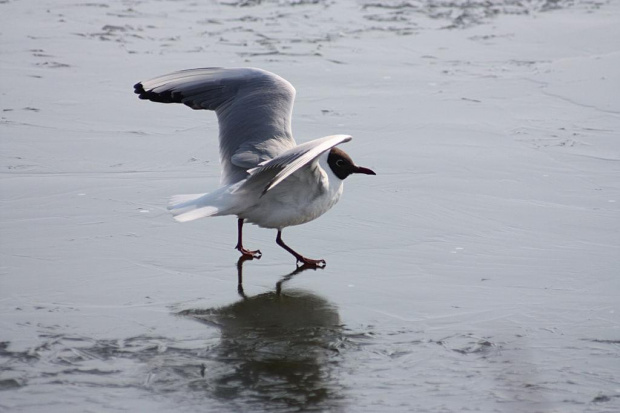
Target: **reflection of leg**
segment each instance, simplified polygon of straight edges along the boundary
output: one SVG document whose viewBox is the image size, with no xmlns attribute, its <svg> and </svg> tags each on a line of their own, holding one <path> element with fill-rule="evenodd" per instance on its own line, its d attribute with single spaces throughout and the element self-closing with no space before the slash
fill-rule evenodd
<svg viewBox="0 0 620 413">
<path fill-rule="evenodd" d="M 247 298 L 244 292 L 243 285 L 243 265 L 245 261 L 251 260 L 254 258 L 251 256 L 243 255 L 238 259 L 237 263 L 238 283 L 237 290 L 239 295 L 243 298 Z"/>
<path fill-rule="evenodd" d="M 307 258 L 298 253 L 284 243 L 281 237 L 281 230 L 278 230 L 276 241 L 277 244 L 286 250 L 294 256 L 297 260 L 297 262 L 301 262 L 304 266 L 318 267 L 323 268 L 326 264 L 325 260 L 319 259 L 321 260 L 316 260 Z"/>
<path fill-rule="evenodd" d="M 311 269 L 316 271 L 319 268 L 323 269 L 321 268 L 323 267 L 318 267 L 314 265 L 308 265 L 304 264 L 304 265 L 299 266 L 292 272 L 282 277 L 276 284 L 276 294 L 281 295 L 282 285 L 291 279 L 296 275 L 304 271 Z"/>
<path fill-rule="evenodd" d="M 238 220 L 238 242 L 235 248 L 243 254 L 241 255 L 250 258 L 255 258 L 260 259 L 262 255 L 261 250 L 248 250 L 243 247 L 242 238 L 242 228 L 244 223 L 244 219 L 240 218 Z"/>
</svg>

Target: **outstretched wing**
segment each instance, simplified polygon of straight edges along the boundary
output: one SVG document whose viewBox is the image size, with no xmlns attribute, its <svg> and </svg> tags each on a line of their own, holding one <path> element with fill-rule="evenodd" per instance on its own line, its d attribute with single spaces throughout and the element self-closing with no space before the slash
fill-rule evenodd
<svg viewBox="0 0 620 413">
<path fill-rule="evenodd" d="M 295 146 L 291 128 L 291 119 L 295 93 L 293 86 L 284 79 L 272 73 L 260 69 L 250 68 L 199 68 L 180 71 L 138 83 L 133 87 L 140 98 L 163 103 L 182 103 L 193 109 L 214 110 L 218 116 L 220 156 L 222 167 L 222 184 L 232 184 L 248 177 L 247 170 L 273 158 Z"/>
<path fill-rule="evenodd" d="M 283 181 L 288 177 L 300 169 L 314 161 L 322 154 L 334 147 L 342 143 L 350 141 L 352 137 L 348 135 L 331 135 L 299 145 L 283 153 L 260 166 L 249 170 L 250 176 L 244 184 L 236 190 L 241 191 L 257 186 L 262 187 L 262 195 Z"/>
</svg>

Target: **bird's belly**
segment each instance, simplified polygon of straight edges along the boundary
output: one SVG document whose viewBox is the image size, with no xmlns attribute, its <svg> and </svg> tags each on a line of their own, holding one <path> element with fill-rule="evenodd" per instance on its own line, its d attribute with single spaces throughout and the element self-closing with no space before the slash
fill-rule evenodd
<svg viewBox="0 0 620 413">
<path fill-rule="evenodd" d="M 301 186 L 297 185 L 293 188 L 289 188 L 282 183 L 261 197 L 254 206 L 239 214 L 239 218 L 243 218 L 250 223 L 266 228 L 281 229 L 290 226 L 299 225 L 313 220 L 324 214 L 336 204 L 342 191 L 341 184 L 333 188 L 319 188 L 311 186 Z"/>
</svg>

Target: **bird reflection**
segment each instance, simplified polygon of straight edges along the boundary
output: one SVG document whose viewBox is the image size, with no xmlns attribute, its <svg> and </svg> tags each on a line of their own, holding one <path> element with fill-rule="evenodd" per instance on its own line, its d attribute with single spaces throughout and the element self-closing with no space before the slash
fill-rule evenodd
<svg viewBox="0 0 620 413">
<path fill-rule="evenodd" d="M 282 277 L 276 284 L 276 294 L 281 294 L 282 286 L 283 284 L 291 279 L 296 275 L 308 270 L 316 271 L 318 269 L 324 269 L 321 267 L 316 267 L 318 266 L 303 264 L 305 265 L 297 266 L 295 270 L 288 274 Z M 240 296 L 247 298 L 244 291 L 243 286 L 243 266 L 246 261 L 252 261 L 255 257 L 243 255 L 238 259 L 237 264 L 238 283 L 237 290 Z"/>
<path fill-rule="evenodd" d="M 281 408 L 288 410 L 340 410 L 341 388 L 334 373 L 342 349 L 343 333 L 338 312 L 335 306 L 320 296 L 304 291 L 292 289 L 283 290 L 282 286 L 293 277 L 309 268 L 300 267 L 280 279 L 274 291 L 248 297 L 243 290 L 243 266 L 246 259 L 241 258 L 237 263 L 238 277 L 238 291 L 242 299 L 230 305 L 218 308 L 187 310 L 179 314 L 210 325 L 215 325 L 221 329 L 221 341 L 213 352 L 214 362 L 202 367 L 206 387 L 217 398 L 235 405 L 241 411 L 258 402 L 266 409 Z"/>
</svg>

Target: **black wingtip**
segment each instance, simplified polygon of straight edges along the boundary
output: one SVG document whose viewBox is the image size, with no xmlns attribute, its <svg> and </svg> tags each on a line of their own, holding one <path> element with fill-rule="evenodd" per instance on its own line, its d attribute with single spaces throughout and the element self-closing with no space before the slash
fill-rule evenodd
<svg viewBox="0 0 620 413">
<path fill-rule="evenodd" d="M 134 93 L 138 95 L 139 99 L 146 100 L 148 100 L 149 99 L 148 94 L 144 89 L 144 88 L 141 82 L 134 84 Z"/>
<path fill-rule="evenodd" d="M 183 103 L 183 96 L 181 93 L 168 90 L 161 92 L 154 92 L 151 90 L 145 90 L 143 84 L 140 82 L 134 85 L 134 93 L 138 95 L 139 99 L 151 101 L 161 103 Z"/>
<path fill-rule="evenodd" d="M 134 93 L 139 94 L 145 93 L 145 91 L 141 82 L 137 82 L 133 87 L 134 87 Z"/>
</svg>

